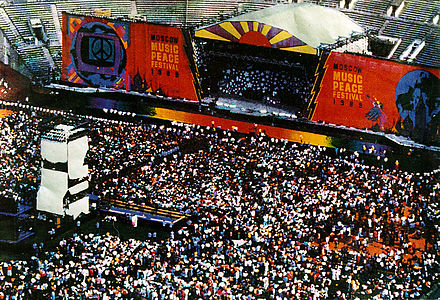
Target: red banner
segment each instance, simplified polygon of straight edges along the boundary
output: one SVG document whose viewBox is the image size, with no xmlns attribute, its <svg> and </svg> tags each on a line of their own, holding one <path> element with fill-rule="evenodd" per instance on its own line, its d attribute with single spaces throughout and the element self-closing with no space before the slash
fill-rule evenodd
<svg viewBox="0 0 440 300">
<path fill-rule="evenodd" d="M 311 120 L 359 128 L 365 128 L 411 135 L 419 130 L 423 131 L 433 125 L 438 127 L 439 121 L 440 101 L 439 84 L 440 70 L 415 66 L 343 53 L 331 52 L 317 72 L 313 98 L 309 107 L 309 115 Z"/>
<path fill-rule="evenodd" d="M 136 92 L 157 94 L 174 98 L 183 98 L 194 101 L 198 101 L 197 85 L 198 87 L 195 65 L 192 55 L 192 46 L 181 29 L 166 26 L 107 19 L 102 18 L 70 15 L 63 14 L 63 68 L 62 79 L 68 82 L 95 87 L 104 87 Z"/>
<path fill-rule="evenodd" d="M 194 84 L 194 77 L 189 66 L 189 60 L 185 53 L 185 49 L 189 46 L 185 42 L 181 29 L 157 25 L 138 23 L 131 23 L 131 35 L 136 37 L 132 41 L 127 53 L 128 58 L 127 65 L 127 72 L 133 76 L 140 76 L 147 86 L 148 86 L 154 91 L 162 90 L 166 95 L 176 96 L 193 100 L 197 100 Z M 136 87 L 131 88 L 136 89 Z"/>
</svg>

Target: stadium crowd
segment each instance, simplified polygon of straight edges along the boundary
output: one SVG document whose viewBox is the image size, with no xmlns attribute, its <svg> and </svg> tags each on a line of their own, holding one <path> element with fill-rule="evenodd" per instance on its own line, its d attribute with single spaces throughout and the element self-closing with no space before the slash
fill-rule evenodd
<svg viewBox="0 0 440 300">
<path fill-rule="evenodd" d="M 27 203 L 35 196 L 38 188 L 39 181 L 38 181 L 40 169 L 39 146 L 39 132 L 37 128 L 39 120 L 36 117 L 35 113 L 28 114 L 18 111 L 0 119 L 0 163 L 3 167 L 0 170 L 0 199 L 22 203 Z"/>
<path fill-rule="evenodd" d="M 299 63 L 298 57 L 291 57 L 287 60 L 274 60 L 274 54 L 250 52 L 246 55 L 233 53 L 230 48 L 224 49 L 225 45 L 212 46 L 201 40 L 194 42 L 197 66 L 200 71 L 200 81 L 209 97 L 222 97 L 249 100 L 271 106 L 287 108 L 298 112 L 305 113 L 309 96 L 313 86 L 313 79 L 306 74 L 314 72 L 314 63 L 307 64 Z"/>
<path fill-rule="evenodd" d="M 144 125 L 115 122 L 101 119 L 95 121 L 91 124 L 91 128 L 89 136 L 91 142 L 88 159 L 90 162 L 90 168 L 92 181 L 100 181 L 118 174 L 123 170 L 134 167 L 140 164 L 144 164 L 151 163 L 157 155 L 178 148 L 177 139 L 163 128 L 156 125 Z"/>
<path fill-rule="evenodd" d="M 46 249 L 28 261 L 8 261 L 0 267 L 0 297 L 27 297 L 38 296 L 46 298 L 155 299 L 251 299 L 330 298 L 347 299 L 360 296 L 379 299 L 404 298 L 417 298 L 425 294 L 440 281 L 440 264 L 438 230 L 433 209 L 429 209 L 438 199 L 438 172 L 419 174 L 365 165 L 358 155 L 304 144 L 295 144 L 267 137 L 264 133 L 244 135 L 218 129 L 178 124 L 169 128 L 155 125 L 134 125 L 97 120 L 92 126 L 90 164 L 96 179 L 103 175 L 97 171 L 107 165 L 120 168 L 133 159 L 143 166 L 112 174 L 95 186 L 94 192 L 102 196 L 165 207 L 190 214 L 192 218 L 182 226 L 174 228 L 167 239 L 126 240 L 120 237 L 100 233 L 78 234 L 61 241 L 56 249 Z M 168 152 L 168 156 L 152 160 L 165 150 L 180 146 L 191 140 L 197 140 L 196 151 Z"/>
<path fill-rule="evenodd" d="M 223 79 L 222 77 L 218 83 L 219 87 L 219 92 L 233 97 L 242 97 L 248 99 L 253 99 L 258 100 L 266 104 L 277 105 L 285 105 L 292 102 L 297 108 L 305 108 L 305 102 L 301 99 L 306 99 L 311 90 L 311 84 L 304 75 L 294 75 L 291 70 L 287 71 L 278 70 L 274 71 L 269 68 L 257 68 L 250 65 L 242 65 L 241 67 L 233 66 L 222 70 Z"/>
<path fill-rule="evenodd" d="M 133 182 L 144 187 L 145 193 L 140 198 L 132 197 L 130 201 L 144 201 L 149 197 L 162 206 L 201 216 L 209 211 L 209 217 L 204 226 L 208 227 L 208 235 L 202 235 L 201 240 L 208 238 L 209 242 L 239 239 L 251 240 L 249 246 L 242 251 L 259 253 L 257 261 L 261 262 L 268 257 L 277 257 L 274 253 L 261 253 L 261 248 L 265 245 L 272 249 L 281 240 L 280 254 L 294 257 L 296 242 L 307 249 L 306 254 L 328 252 L 333 255 L 345 250 L 348 257 L 352 255 L 352 270 L 343 264 L 348 276 L 360 272 L 359 278 L 369 272 L 374 264 L 374 273 L 382 267 L 381 275 L 388 274 L 391 279 L 385 281 L 394 289 L 402 287 L 398 293 L 417 296 L 421 289 L 429 289 L 436 278 L 424 279 L 436 273 L 426 270 L 419 272 L 421 282 L 411 282 L 407 287 L 399 274 L 401 270 L 419 269 L 419 263 L 414 239 L 426 238 L 423 250 L 436 252 L 436 244 L 432 225 L 425 209 L 435 181 L 432 175 L 419 177 L 396 170 L 389 171 L 364 165 L 357 160 L 357 156 L 329 158 L 322 149 L 304 145 L 300 147 L 281 141 L 271 140 L 262 136 L 239 139 L 219 131 L 208 130 L 204 133 L 209 142 L 207 150 L 187 154 L 179 158 L 146 168 L 103 187 L 104 193 L 108 192 L 114 197 L 131 189 Z M 383 252 L 380 256 L 370 255 L 368 249 L 369 243 L 383 246 Z M 278 268 L 291 265 L 294 261 L 282 260 Z M 187 132 L 194 132 L 197 128 L 186 127 Z M 325 274 L 325 267 L 319 266 L 321 274 Z M 378 284 L 378 291 L 384 284 Z M 338 244 L 346 246 L 339 249 Z M 315 264 L 320 260 L 315 257 Z"/>
</svg>

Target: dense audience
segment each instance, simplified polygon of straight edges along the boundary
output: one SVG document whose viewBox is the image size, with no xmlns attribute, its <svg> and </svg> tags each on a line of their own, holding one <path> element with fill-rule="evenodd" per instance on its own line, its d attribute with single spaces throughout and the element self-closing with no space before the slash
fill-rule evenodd
<svg viewBox="0 0 440 300">
<path fill-rule="evenodd" d="M 275 105 L 286 105 L 300 108 L 304 108 L 309 97 L 312 85 L 303 74 L 289 70 L 272 70 L 271 68 L 255 67 L 252 65 L 241 64 L 241 65 L 234 64 L 234 66 L 228 67 L 222 70 L 223 77 L 218 82 L 220 94 L 228 95 L 231 97 L 242 97 L 248 99 L 258 100 L 266 104 Z"/>
<path fill-rule="evenodd" d="M 178 147 L 177 139 L 169 132 L 155 125 L 146 125 L 114 123 L 106 120 L 100 120 L 92 123 L 89 137 L 91 141 L 89 155 L 89 159 L 91 170 L 91 177 L 93 181 L 101 181 L 113 174 L 117 174 L 122 170 L 142 164 L 150 163 L 159 154 Z"/>
<path fill-rule="evenodd" d="M 217 97 L 235 98 L 253 101 L 275 107 L 281 107 L 305 114 L 314 79 L 307 74 L 313 74 L 315 62 L 311 61 L 305 64 L 300 55 L 291 54 L 288 59 L 276 59 L 277 53 L 264 48 L 257 52 L 243 50 L 229 49 L 234 46 L 208 43 L 202 40 L 196 40 L 194 46 L 196 61 L 200 74 L 200 80 L 206 96 Z"/>
<path fill-rule="evenodd" d="M 242 299 L 339 298 L 366 297 L 380 299 L 403 298 L 419 298 L 433 288 L 440 280 L 440 262 L 437 224 L 438 172 L 416 174 L 365 165 L 357 155 L 337 152 L 331 149 L 273 139 L 261 134 L 244 136 L 223 130 L 178 124 L 169 128 L 154 125 L 117 123 L 97 119 L 92 126 L 90 164 L 96 183 L 94 192 L 102 196 L 143 204 L 152 204 L 191 214 L 192 218 L 185 224 L 173 229 L 168 239 L 127 240 L 108 234 L 75 235 L 60 242 L 56 249 L 49 249 L 37 254 L 29 261 L 9 261 L 0 266 L 0 297 L 36 297 L 58 299 L 74 298 L 127 299 Z M 197 141 L 196 152 L 182 146 L 192 140 Z M 126 166 L 131 172 L 122 172 Z M 169 151 L 178 147 L 178 152 Z"/>
<path fill-rule="evenodd" d="M 249 239 L 251 244 L 242 251 L 259 253 L 254 264 L 278 253 L 263 253 L 261 247 L 273 247 L 279 242 L 280 255 L 288 256 L 295 252 L 297 242 L 305 248 L 305 257 L 312 257 L 321 270 L 322 280 L 326 279 L 325 266 L 330 258 L 314 257 L 322 253 L 350 257 L 353 262 L 346 275 L 359 278 L 371 273 L 371 266 L 374 262 L 375 274 L 379 268 L 382 275 L 393 273 L 392 279 L 380 279 L 390 285 L 403 287 L 395 292 L 404 297 L 404 290 L 407 295 L 420 296 L 420 291 L 429 289 L 438 278 L 436 272 L 415 272 L 420 282 L 414 280 L 408 285 L 401 285 L 407 278 L 407 271 L 400 274 L 399 270 L 408 270 L 420 264 L 412 237 L 419 239 L 422 235 L 426 238 L 423 250 L 437 252 L 432 224 L 426 224 L 428 217 L 423 209 L 433 186 L 434 178 L 407 174 L 396 170 L 389 172 L 380 168 L 368 167 L 357 161 L 356 156 L 331 158 L 325 155 L 323 149 L 306 146 L 300 147 L 281 141 L 273 141 L 261 136 L 242 139 L 237 139 L 221 132 L 208 130 L 205 134 L 210 143 L 208 149 L 141 170 L 103 187 L 103 192 L 117 198 L 119 193 L 124 195 L 135 186 L 142 186 L 142 190 L 132 194 L 131 201 L 145 202 L 150 199 L 164 207 L 176 209 L 201 216 L 203 227 L 207 227 L 209 234 L 200 236 L 202 241 L 207 237 L 209 242 L 239 239 Z M 365 281 L 362 285 L 373 294 L 383 289 L 383 285 L 375 281 Z M 377 256 L 369 254 L 368 246 L 373 243 L 384 248 L 382 254 Z M 275 269 L 290 266 L 293 262 L 287 259 L 279 262 Z M 347 246 L 338 250 L 330 248 L 339 244 Z M 341 293 L 348 297 L 348 289 L 341 289 Z M 187 127 L 186 132 L 194 132 L 195 128 Z M 240 260 L 246 260 L 245 254 Z M 328 272 L 334 269 L 331 265 Z M 259 246 L 258 251 L 252 249 Z"/>
<path fill-rule="evenodd" d="M 35 113 L 28 114 L 18 111 L 0 119 L 0 163 L 3 167 L 0 170 L 0 199 L 8 199 L 18 203 L 25 204 L 35 197 L 39 182 L 40 163 L 39 152 L 39 133 L 37 126 L 39 121 L 36 117 Z"/>
</svg>

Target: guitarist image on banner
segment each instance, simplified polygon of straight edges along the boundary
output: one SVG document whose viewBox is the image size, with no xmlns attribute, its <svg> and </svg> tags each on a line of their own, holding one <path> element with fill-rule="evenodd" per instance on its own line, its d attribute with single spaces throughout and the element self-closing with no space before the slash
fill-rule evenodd
<svg viewBox="0 0 440 300">
<path fill-rule="evenodd" d="M 365 96 L 373 106 L 365 115 L 365 117 L 373 122 L 378 122 L 374 125 L 378 125 L 380 130 L 383 131 L 385 130 L 385 125 L 387 121 L 387 117 L 384 111 L 383 110 L 383 104 L 375 97 L 374 96 L 374 101 L 367 93 Z M 373 124 L 372 129 L 374 126 Z"/>
</svg>

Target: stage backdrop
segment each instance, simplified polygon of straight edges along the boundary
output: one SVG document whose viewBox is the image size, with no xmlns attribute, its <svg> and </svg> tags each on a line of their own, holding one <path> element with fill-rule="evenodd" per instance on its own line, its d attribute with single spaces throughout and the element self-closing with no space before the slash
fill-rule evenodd
<svg viewBox="0 0 440 300">
<path fill-rule="evenodd" d="M 309 108 L 309 116 L 311 120 L 359 128 L 364 128 L 397 133 L 410 136 L 418 140 L 437 137 L 440 123 L 440 70 L 399 63 L 343 53 L 332 52 L 329 54 L 323 55 L 315 76 L 315 83 Z"/>
<path fill-rule="evenodd" d="M 62 79 L 68 82 L 93 87 L 104 87 L 144 93 L 151 93 L 169 97 L 197 101 L 199 93 L 198 78 L 194 60 L 192 45 L 187 34 L 181 29 L 167 26 L 123 21 L 86 16 L 63 14 Z"/>
</svg>

